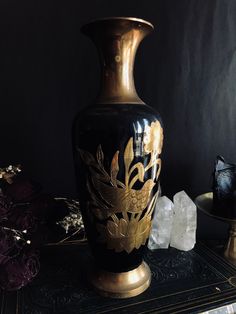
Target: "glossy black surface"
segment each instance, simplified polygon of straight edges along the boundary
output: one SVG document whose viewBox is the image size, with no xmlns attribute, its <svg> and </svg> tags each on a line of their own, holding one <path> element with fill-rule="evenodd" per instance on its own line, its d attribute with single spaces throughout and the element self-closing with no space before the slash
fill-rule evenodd
<svg viewBox="0 0 236 314">
<path fill-rule="evenodd" d="M 107 249 L 105 244 L 99 243 L 97 240 L 99 235 L 96 229 L 96 220 L 93 224 L 89 217 L 90 213 L 86 209 L 86 205 L 90 197 L 86 184 L 86 179 L 89 174 L 88 170 L 85 165 L 81 160 L 78 152 L 78 148 L 88 151 L 95 156 L 98 145 L 101 145 L 104 155 L 104 165 L 106 170 L 109 171 L 112 158 L 118 149 L 122 158 L 126 146 L 129 139 L 133 136 L 134 142 L 134 153 L 135 155 L 134 162 L 141 161 L 145 166 L 148 161 L 148 157 L 143 154 L 140 144 L 143 139 L 143 134 L 145 125 L 150 125 L 152 121 L 160 120 L 160 116 L 150 107 L 146 105 L 125 104 L 99 105 L 87 107 L 83 112 L 79 113 L 74 123 L 73 132 L 73 138 L 74 156 L 78 189 L 78 194 L 87 235 L 96 262 L 102 268 L 110 271 L 117 272 L 128 271 L 138 266 L 142 261 L 143 250 L 144 246 L 134 250 L 129 254 L 124 251 L 117 253 L 113 250 Z M 124 167 L 120 161 L 120 167 L 118 179 L 122 181 L 124 176 Z M 145 174 L 145 181 L 151 174 L 151 170 Z M 154 194 L 157 190 L 157 183 L 153 190 Z"/>
</svg>

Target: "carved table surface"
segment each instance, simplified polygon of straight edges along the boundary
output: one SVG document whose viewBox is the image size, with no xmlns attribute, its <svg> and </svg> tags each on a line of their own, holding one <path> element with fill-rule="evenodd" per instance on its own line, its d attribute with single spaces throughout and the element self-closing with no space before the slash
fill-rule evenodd
<svg viewBox="0 0 236 314">
<path fill-rule="evenodd" d="M 210 313 L 219 313 L 211 310 L 224 306 L 226 310 L 220 313 L 231 313 L 226 311 L 236 300 L 236 268 L 202 243 L 198 243 L 192 251 L 184 252 L 173 249 L 152 251 L 147 250 L 145 258 L 152 271 L 152 280 L 151 287 L 141 295 L 128 299 L 110 299 L 99 296 L 89 287 L 86 281 L 86 266 L 91 259 L 87 245 L 77 245 L 46 248 L 42 254 L 41 259 L 42 263 L 41 270 L 37 278 L 28 286 L 17 292 L 0 293 L 1 314 L 49 314 L 54 313 L 58 314 L 99 313 L 169 313 L 200 313 L 206 311 Z"/>
</svg>

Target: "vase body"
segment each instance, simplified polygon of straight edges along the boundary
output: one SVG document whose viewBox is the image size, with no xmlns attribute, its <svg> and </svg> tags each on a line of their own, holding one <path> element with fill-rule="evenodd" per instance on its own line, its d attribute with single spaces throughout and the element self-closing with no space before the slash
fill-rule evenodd
<svg viewBox="0 0 236 314">
<path fill-rule="evenodd" d="M 74 156 L 79 198 L 87 236 L 94 258 L 96 267 L 91 271 L 90 280 L 100 293 L 113 297 L 128 297 L 136 295 L 145 290 L 150 283 L 150 272 L 148 267 L 143 261 L 143 251 L 146 245 L 151 228 L 152 216 L 156 200 L 158 196 L 159 177 L 161 168 L 160 154 L 162 149 L 163 135 L 162 125 L 160 117 L 152 108 L 148 106 L 138 97 L 134 87 L 132 72 L 135 52 L 140 41 L 152 28 L 150 24 L 142 20 L 129 18 L 113 18 L 98 21 L 87 25 L 83 31 L 92 38 L 98 47 L 102 62 L 103 72 L 101 92 L 95 103 L 79 113 L 75 120 L 73 130 L 73 142 Z"/>
</svg>

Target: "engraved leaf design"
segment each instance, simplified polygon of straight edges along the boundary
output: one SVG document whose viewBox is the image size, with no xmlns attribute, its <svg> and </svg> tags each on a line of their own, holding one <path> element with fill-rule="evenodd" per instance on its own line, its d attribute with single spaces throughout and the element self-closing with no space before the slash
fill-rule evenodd
<svg viewBox="0 0 236 314">
<path fill-rule="evenodd" d="M 84 163 L 88 166 L 92 166 L 96 168 L 97 168 L 97 163 L 95 159 L 91 153 L 87 151 L 81 150 L 83 149 L 78 149 L 78 150 L 80 154 L 80 156 Z"/>
<path fill-rule="evenodd" d="M 133 138 L 131 137 L 126 146 L 124 153 L 124 160 L 126 172 L 128 173 L 128 172 L 130 165 L 132 162 L 134 158 L 133 145 Z"/>
<path fill-rule="evenodd" d="M 90 169 L 90 173 L 91 173 L 93 177 L 99 178 L 101 180 L 105 182 L 110 182 L 110 177 L 105 170 L 103 166 L 104 156 L 103 151 L 102 153 L 101 145 L 99 145 L 97 151 L 96 158 L 97 156 L 97 162 L 96 159 L 94 157 L 90 152 L 82 150 L 83 149 L 78 149 L 80 156 L 82 160 Z"/>
<path fill-rule="evenodd" d="M 126 236 L 128 224 L 126 220 L 122 218 L 120 221 L 119 226 L 119 232 L 121 236 Z"/>
<path fill-rule="evenodd" d="M 117 237 L 118 229 L 118 225 L 112 221 L 108 221 L 107 224 L 107 229 L 111 236 L 113 237 Z"/>
<path fill-rule="evenodd" d="M 131 189 L 136 182 L 138 180 L 142 182 L 144 181 L 145 168 L 144 167 L 142 163 L 140 162 L 139 162 L 136 164 L 131 168 L 132 172 L 137 169 L 138 172 L 131 181 L 129 185 L 129 186 Z M 131 174 L 131 171 L 130 172 Z"/>
<path fill-rule="evenodd" d="M 128 236 L 135 236 L 135 235 L 137 231 L 138 224 L 136 220 L 134 219 L 130 221 L 129 224 L 128 233 L 127 231 Z"/>
<path fill-rule="evenodd" d="M 99 165 L 103 168 L 104 156 L 104 154 L 102 150 L 101 145 L 99 145 L 97 149 L 96 155 L 97 159 Z"/>
<path fill-rule="evenodd" d="M 119 171 L 119 162 L 118 164 L 119 151 L 118 151 L 114 154 L 111 164 L 111 174 L 110 172 L 111 180 L 112 184 L 116 187 L 117 187 L 117 175 Z"/>
<path fill-rule="evenodd" d="M 120 181 L 117 179 L 116 178 L 117 186 L 118 186 L 122 188 L 126 188 L 125 184 L 124 184 Z"/>
<path fill-rule="evenodd" d="M 144 177 L 145 171 L 144 167 L 142 163 L 138 163 L 137 165 L 138 173 L 138 177 L 139 181 L 143 182 L 144 181 Z"/>
<path fill-rule="evenodd" d="M 108 174 L 107 174 L 105 170 L 99 168 L 93 169 L 91 166 L 90 171 L 90 172 L 93 178 L 99 179 L 104 182 L 108 182 L 106 183 L 110 182 L 110 178 Z"/>
<path fill-rule="evenodd" d="M 158 180 L 161 170 L 161 160 L 159 157 L 156 162 L 157 165 L 158 163 L 158 169 L 156 175 L 156 180 Z"/>
<path fill-rule="evenodd" d="M 124 246 L 125 250 L 128 254 L 132 252 L 131 251 L 135 248 L 135 237 L 132 236 L 132 238 L 131 236 L 128 240 L 127 238 Z"/>
<path fill-rule="evenodd" d="M 148 206 L 148 208 L 145 216 L 148 217 L 146 216 L 151 216 L 153 211 L 155 207 L 156 202 L 158 195 L 158 190 L 153 197 L 151 201 Z"/>
</svg>

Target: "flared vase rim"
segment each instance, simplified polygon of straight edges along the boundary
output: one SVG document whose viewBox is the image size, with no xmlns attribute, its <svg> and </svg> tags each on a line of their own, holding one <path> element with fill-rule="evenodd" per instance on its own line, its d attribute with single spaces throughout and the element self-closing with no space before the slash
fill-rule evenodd
<svg viewBox="0 0 236 314">
<path fill-rule="evenodd" d="M 91 20 L 90 20 L 86 23 L 83 26 L 82 24 L 81 30 L 82 30 L 88 26 L 88 25 L 93 24 L 97 22 L 117 20 L 124 20 L 131 21 L 141 23 L 144 25 L 149 26 L 152 30 L 154 29 L 154 25 L 150 22 L 144 19 L 135 17 L 131 17 L 117 16 L 113 16 L 111 17 L 96 18 Z"/>
</svg>

